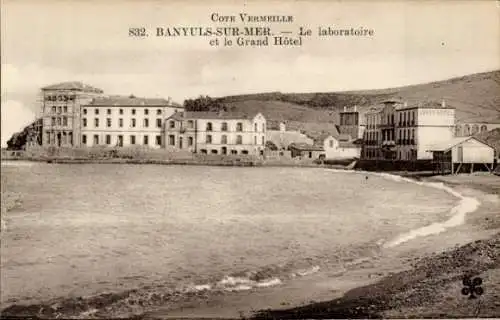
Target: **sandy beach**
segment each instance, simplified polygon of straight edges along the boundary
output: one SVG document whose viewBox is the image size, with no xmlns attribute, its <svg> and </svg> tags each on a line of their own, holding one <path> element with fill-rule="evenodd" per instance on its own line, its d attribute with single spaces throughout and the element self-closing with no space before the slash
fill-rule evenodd
<svg viewBox="0 0 500 320">
<path fill-rule="evenodd" d="M 500 249 L 500 178 L 492 175 L 478 174 L 424 178 L 420 181 L 442 183 L 464 197 L 479 200 L 480 207 L 465 216 L 465 223 L 428 235 L 423 235 L 387 248 L 378 254 L 366 259 L 354 259 L 338 268 L 310 274 L 275 286 L 229 293 L 208 292 L 201 290 L 182 297 L 172 294 L 161 298 L 162 302 L 152 311 L 144 313 L 142 303 L 146 298 L 133 289 L 115 294 L 105 294 L 94 297 L 70 298 L 57 302 L 57 313 L 52 304 L 15 305 L 2 310 L 2 316 L 38 316 L 53 318 L 58 314 L 74 318 L 94 318 L 116 316 L 123 316 L 117 308 L 115 315 L 112 307 L 102 314 L 98 311 L 108 305 L 127 303 L 132 310 L 135 302 L 137 312 L 132 312 L 139 318 L 245 318 L 268 319 L 339 318 L 404 318 L 445 317 L 449 318 L 500 317 L 500 262 L 498 258 Z M 461 294 L 462 279 L 465 275 L 480 276 L 483 280 L 484 293 L 479 299 L 471 300 Z"/>
<path fill-rule="evenodd" d="M 143 318 L 240 318 L 273 319 L 336 318 L 455 318 L 487 317 L 492 318 L 500 316 L 500 218 L 500 178 L 493 175 L 478 174 L 474 175 L 440 176 L 424 179 L 430 182 L 443 182 L 464 196 L 476 198 L 481 203 L 479 209 L 467 215 L 465 224 L 440 233 L 416 238 L 388 250 L 381 256 L 371 260 L 353 262 L 352 266 L 325 276 L 314 276 L 277 288 L 260 291 L 258 295 L 251 292 L 244 292 L 222 297 L 195 297 L 192 302 L 177 310 L 165 309 L 145 314 Z M 482 277 L 484 293 L 479 299 L 470 299 L 461 294 L 462 280 L 465 275 Z"/>
</svg>

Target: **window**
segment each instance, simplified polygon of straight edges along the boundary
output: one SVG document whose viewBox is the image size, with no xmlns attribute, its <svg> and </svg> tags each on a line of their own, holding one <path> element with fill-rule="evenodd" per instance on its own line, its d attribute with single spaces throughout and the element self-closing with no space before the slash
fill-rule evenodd
<svg viewBox="0 0 500 320">
<path fill-rule="evenodd" d="M 106 120 L 107 124 L 107 127 L 111 127 L 112 125 L 112 119 L 111 118 L 107 118 Z"/>
<path fill-rule="evenodd" d="M 227 136 L 226 135 L 222 135 L 221 138 L 221 144 L 227 144 Z"/>
<path fill-rule="evenodd" d="M 333 140 L 330 140 L 329 143 L 329 147 L 332 148 L 333 148 Z"/>
<path fill-rule="evenodd" d="M 188 128 L 193 128 L 194 126 L 194 122 L 192 120 L 188 120 Z"/>
<path fill-rule="evenodd" d="M 145 118 L 144 121 L 144 126 L 145 128 L 149 127 L 149 119 Z"/>
<path fill-rule="evenodd" d="M 119 114 L 122 115 L 123 115 L 124 111 L 123 113 L 123 109 L 119 109 Z"/>
<path fill-rule="evenodd" d="M 123 127 L 123 119 L 121 118 L 119 118 L 119 127 Z"/>
<path fill-rule="evenodd" d="M 136 113 L 136 109 L 132 109 L 131 111 L 132 115 L 135 115 Z"/>
<path fill-rule="evenodd" d="M 93 138 L 93 144 L 95 145 L 99 145 L 99 137 L 98 135 L 94 135 Z"/>
<path fill-rule="evenodd" d="M 210 122 L 209 121 L 206 125 L 206 131 L 212 131 L 212 123 Z"/>
<path fill-rule="evenodd" d="M 135 145 L 136 141 L 136 139 L 135 135 L 131 135 L 130 138 L 130 143 L 131 145 Z"/>
<path fill-rule="evenodd" d="M 110 115 L 111 115 L 111 109 L 107 109 L 107 114 Z"/>
<path fill-rule="evenodd" d="M 61 124 L 61 118 L 59 117 L 57 117 L 57 125 L 60 126 Z"/>
<path fill-rule="evenodd" d="M 162 110 L 161 109 L 157 109 L 156 113 L 157 115 L 161 115 L 162 114 Z"/>
<path fill-rule="evenodd" d="M 265 125 L 263 122 L 261 126 L 262 126 L 262 132 L 265 132 Z"/>
<path fill-rule="evenodd" d="M 65 115 L 63 118 L 63 126 L 67 126 L 68 124 L 68 119 Z"/>
<path fill-rule="evenodd" d="M 57 108 L 58 107 L 54 106 L 52 108 L 52 113 L 56 113 L 57 112 Z M 86 111 L 86 109 L 83 110 Z"/>
<path fill-rule="evenodd" d="M 169 128 L 175 128 L 175 121 L 171 120 L 170 122 L 169 120 Z"/>
<path fill-rule="evenodd" d="M 99 120 L 100 119 L 96 118 L 94 120 L 94 125 L 96 128 L 99 127 Z"/>
<path fill-rule="evenodd" d="M 211 135 L 207 135 L 206 138 L 206 142 L 207 144 L 212 143 L 212 136 Z"/>
<path fill-rule="evenodd" d="M 86 135 L 82 135 L 82 144 L 86 145 L 87 143 L 87 136 Z"/>
<path fill-rule="evenodd" d="M 175 136 L 173 135 L 169 135 L 169 145 L 174 146 L 175 144 Z"/>
<path fill-rule="evenodd" d="M 201 149 L 200 152 L 202 154 L 207 154 L 207 150 L 205 149 Z"/>
<path fill-rule="evenodd" d="M 257 136 L 254 136 L 254 143 L 256 146 L 257 142 Z"/>
<path fill-rule="evenodd" d="M 109 145 L 111 144 L 111 135 L 107 134 L 109 135 L 106 135 L 105 140 L 106 138 L 106 144 Z"/>
<path fill-rule="evenodd" d="M 131 127 L 136 127 L 136 120 L 137 119 L 133 118 L 131 120 Z"/>
<path fill-rule="evenodd" d="M 148 115 L 149 113 L 149 109 L 144 109 L 144 115 Z"/>
<path fill-rule="evenodd" d="M 243 124 L 240 122 L 238 122 L 236 127 L 236 131 L 240 131 L 239 132 L 243 131 Z"/>
<path fill-rule="evenodd" d="M 51 119 L 51 125 L 54 126 L 56 125 L 56 119 L 57 118 L 53 117 Z"/>
<path fill-rule="evenodd" d="M 86 115 L 87 113 L 87 109 L 85 109 L 87 108 L 83 109 L 83 114 Z M 54 106 L 53 108 L 55 108 Z M 55 110 L 54 111 L 55 113 Z"/>
<path fill-rule="evenodd" d="M 227 123 L 225 122 L 223 122 L 221 126 L 221 131 L 227 131 L 228 129 Z"/>
<path fill-rule="evenodd" d="M 95 108 L 95 115 L 99 115 L 99 109 L 97 108 Z"/>
<path fill-rule="evenodd" d="M 148 145 L 149 143 L 149 138 L 146 134 L 143 138 L 143 143 L 144 145 Z"/>
<path fill-rule="evenodd" d="M 161 146 L 162 142 L 161 141 L 161 137 L 162 136 L 158 135 L 156 137 L 156 145 L 157 145 Z"/>
<path fill-rule="evenodd" d="M 218 154 L 218 150 L 214 149 L 212 149 L 211 152 L 213 154 Z"/>
<path fill-rule="evenodd" d="M 231 150 L 231 154 L 236 155 L 237 154 L 237 150 Z"/>
<path fill-rule="evenodd" d="M 157 128 L 161 128 L 162 126 L 162 124 L 161 119 L 157 118 L 159 119 L 156 119 L 156 126 Z"/>
<path fill-rule="evenodd" d="M 242 136 L 241 135 L 237 135 L 236 140 L 236 144 L 242 144 Z"/>
<path fill-rule="evenodd" d="M 263 135 L 261 138 L 261 144 L 264 145 L 265 145 L 265 138 Z"/>
<path fill-rule="evenodd" d="M 63 107 L 63 112 L 66 113 L 68 112 L 68 107 L 66 106 Z"/>
<path fill-rule="evenodd" d="M 62 113 L 62 108 L 60 105 L 58 108 L 58 112 L 59 114 Z"/>
<path fill-rule="evenodd" d="M 245 155 L 249 154 L 248 153 L 248 151 L 246 150 L 242 150 L 241 153 Z"/>
<path fill-rule="evenodd" d="M 118 141 L 117 143 L 119 147 L 122 147 L 123 145 L 123 135 L 118 135 Z"/>
<path fill-rule="evenodd" d="M 258 125 L 256 122 L 254 125 L 254 131 L 257 132 L 258 130 Z"/>
<path fill-rule="evenodd" d="M 82 122 L 83 127 L 87 127 L 87 120 L 88 119 L 84 118 L 83 117 Z"/>
<path fill-rule="evenodd" d="M 192 146 L 193 144 L 193 137 L 188 137 L 188 146 Z"/>
</svg>

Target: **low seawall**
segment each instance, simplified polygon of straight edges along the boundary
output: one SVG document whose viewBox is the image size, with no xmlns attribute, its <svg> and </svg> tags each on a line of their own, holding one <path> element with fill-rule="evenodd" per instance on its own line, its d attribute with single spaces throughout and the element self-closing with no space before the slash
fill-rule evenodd
<svg viewBox="0 0 500 320">
<path fill-rule="evenodd" d="M 428 171 L 432 172 L 434 170 L 434 166 L 431 160 L 404 161 L 388 160 L 359 160 L 356 165 L 355 169 L 369 171 L 397 172 L 398 171 L 405 172 L 403 171 L 416 172 L 423 172 Z"/>
</svg>

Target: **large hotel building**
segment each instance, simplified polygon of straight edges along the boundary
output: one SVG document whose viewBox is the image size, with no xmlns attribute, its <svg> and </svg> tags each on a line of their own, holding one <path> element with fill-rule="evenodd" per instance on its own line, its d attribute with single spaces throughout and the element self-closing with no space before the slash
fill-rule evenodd
<svg viewBox="0 0 500 320">
<path fill-rule="evenodd" d="M 194 153 L 231 155 L 262 155 L 266 141 L 266 120 L 261 113 L 252 114 L 229 112 L 184 112 L 184 107 L 168 99 L 156 98 L 139 98 L 132 96 L 115 96 L 105 95 L 103 91 L 80 82 L 66 82 L 42 88 L 42 145 L 61 147 L 90 147 L 97 146 L 124 147 L 137 145 L 174 150 L 188 150 Z"/>
<path fill-rule="evenodd" d="M 448 141 L 454 137 L 455 131 L 455 109 L 446 105 L 444 101 L 440 103 L 434 102 L 408 103 L 395 100 L 383 101 L 382 106 L 376 106 L 366 113 L 366 129 L 364 133 L 364 147 L 362 153 L 362 159 L 381 160 L 393 160 L 412 161 L 432 159 L 432 153 L 428 150 L 431 145 L 444 141 Z"/>
<path fill-rule="evenodd" d="M 184 110 L 182 106 L 169 100 L 157 98 L 138 98 L 131 96 L 108 96 L 101 90 L 79 82 L 66 82 L 42 88 L 42 146 L 92 146 L 101 145 L 114 146 L 145 145 L 158 148 L 163 145 L 163 126 L 164 120 L 176 112 Z"/>
</svg>

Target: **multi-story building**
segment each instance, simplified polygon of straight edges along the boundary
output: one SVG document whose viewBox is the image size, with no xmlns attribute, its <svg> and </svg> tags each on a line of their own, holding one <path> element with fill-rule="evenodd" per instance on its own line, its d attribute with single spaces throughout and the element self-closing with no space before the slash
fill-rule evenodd
<svg viewBox="0 0 500 320">
<path fill-rule="evenodd" d="M 380 146 L 382 141 L 381 140 L 381 128 L 380 130 L 382 111 L 381 113 L 382 108 L 380 106 L 376 106 L 371 108 L 365 113 L 365 117 L 366 121 L 363 141 L 364 141 L 363 148 L 363 153 L 362 157 L 365 159 L 377 159 L 381 157 L 381 150 Z"/>
<path fill-rule="evenodd" d="M 441 141 L 446 141 L 452 138 L 454 134 L 455 114 L 455 108 L 447 107 L 444 101 L 442 103 L 428 102 L 409 105 L 396 100 L 388 100 L 383 102 L 383 108 L 369 112 L 365 115 L 367 127 L 364 138 L 364 149 L 362 153 L 362 159 L 381 160 L 393 160 L 412 161 L 432 159 L 432 154 L 428 151 L 428 147 Z"/>
<path fill-rule="evenodd" d="M 41 113 L 43 126 L 42 133 L 42 145 L 65 146 L 74 146 L 79 144 L 81 132 L 80 121 L 80 114 L 81 106 L 90 102 L 93 98 L 102 96 L 103 90 L 78 82 L 66 82 L 48 86 L 41 89 Z"/>
<path fill-rule="evenodd" d="M 364 113 L 358 110 L 357 105 L 350 109 L 344 106 L 344 110 L 339 114 L 340 116 L 339 133 L 342 134 L 349 135 L 352 140 L 362 139 L 364 134 L 365 126 L 365 120 Z"/>
<path fill-rule="evenodd" d="M 102 90 L 79 82 L 65 82 L 41 88 L 42 101 L 41 106 L 43 123 L 42 128 L 42 145 L 47 146 L 67 147 L 78 146 L 94 146 L 98 145 L 113 146 L 145 145 L 157 148 L 163 146 L 164 119 L 170 116 L 177 111 L 183 110 L 182 106 L 166 99 L 154 98 L 155 99 L 118 96 L 106 96 Z"/>
<path fill-rule="evenodd" d="M 380 117 L 381 119 L 380 128 L 381 142 L 380 159 L 387 160 L 393 160 L 397 158 L 396 148 L 395 127 L 396 125 L 395 120 L 396 112 L 396 108 L 404 105 L 400 100 L 390 99 L 382 102 L 383 106 Z"/>
<path fill-rule="evenodd" d="M 93 99 L 90 103 L 81 106 L 81 138 L 80 143 L 84 146 L 91 146 L 102 145 L 124 147 L 122 146 L 141 145 L 148 146 L 154 148 L 160 148 L 163 144 L 163 129 L 164 119 L 169 117 L 176 112 L 183 110 L 182 106 L 174 104 L 169 100 L 158 98 L 141 98 L 131 97 L 116 96 L 112 97 L 105 97 Z"/>
<path fill-rule="evenodd" d="M 395 131 L 396 137 L 396 147 L 397 159 L 411 161 L 432 159 L 432 153 L 428 151 L 430 146 L 437 143 L 450 140 L 454 136 L 455 116 L 455 109 L 447 106 L 444 101 L 442 103 L 428 102 L 409 105 L 405 103 L 404 105 L 396 108 L 396 115 L 395 119 L 396 123 Z"/>
<path fill-rule="evenodd" d="M 165 131 L 166 147 L 188 150 L 195 153 L 206 154 L 220 154 L 225 155 L 230 154 L 234 155 L 239 154 L 259 155 L 263 154 L 266 142 L 266 119 L 261 113 L 251 114 L 221 111 L 219 112 L 178 112 L 167 119 Z"/>
</svg>

